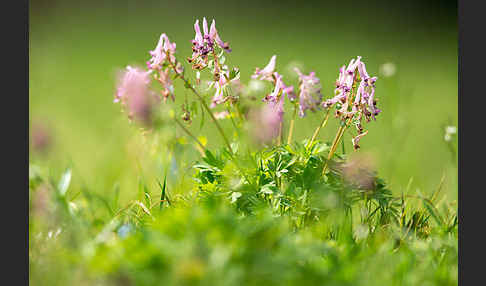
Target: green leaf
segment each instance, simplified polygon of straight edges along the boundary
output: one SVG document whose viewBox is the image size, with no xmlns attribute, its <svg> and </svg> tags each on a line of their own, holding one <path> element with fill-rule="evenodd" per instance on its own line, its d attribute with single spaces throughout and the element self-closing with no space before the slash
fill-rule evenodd
<svg viewBox="0 0 486 286">
<path fill-rule="evenodd" d="M 426 199 L 427 198 L 422 198 L 422 200 L 424 204 L 425 207 L 431 216 L 432 216 L 439 226 L 443 226 L 444 224 L 442 219 L 440 215 L 435 207 L 430 200 Z"/>
<path fill-rule="evenodd" d="M 167 174 L 165 174 L 164 179 L 164 183 L 162 186 L 159 180 L 157 180 L 159 186 L 161 190 L 161 197 L 160 206 L 160 210 L 162 210 L 164 201 L 166 200 L 166 184 Z M 167 196 L 167 201 L 170 205 L 170 203 Z"/>
</svg>

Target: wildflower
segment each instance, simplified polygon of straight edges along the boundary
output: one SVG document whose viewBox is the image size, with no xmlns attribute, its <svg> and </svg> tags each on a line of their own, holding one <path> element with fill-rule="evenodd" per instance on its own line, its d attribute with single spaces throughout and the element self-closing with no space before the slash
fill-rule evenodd
<svg viewBox="0 0 486 286">
<path fill-rule="evenodd" d="M 228 53 L 232 51 L 230 48 L 228 43 L 221 40 L 221 39 L 216 29 L 215 24 L 215 20 L 213 19 L 210 29 L 209 36 L 209 38 L 215 40 L 216 42 L 220 47 L 220 48 L 224 50 Z"/>
<path fill-rule="evenodd" d="M 167 61 L 174 63 L 175 59 L 176 43 L 171 43 L 165 33 L 162 33 L 155 49 L 148 52 L 152 57 L 147 63 L 147 68 L 150 70 L 160 70 Z"/>
<path fill-rule="evenodd" d="M 251 77 L 251 78 L 256 79 L 272 81 L 274 80 L 273 75 L 275 69 L 276 63 L 276 55 L 273 55 L 265 68 L 261 69 L 261 70 L 257 67 L 254 73 Z"/>
<path fill-rule="evenodd" d="M 219 81 L 213 82 L 214 87 L 215 85 L 216 91 L 211 102 L 211 106 L 209 107 L 213 108 L 218 105 L 225 102 L 224 93 L 224 89 L 226 82 L 225 78 L 223 77 L 221 77 Z"/>
<path fill-rule="evenodd" d="M 322 96 L 320 92 L 321 88 L 320 81 L 315 75 L 315 72 L 312 72 L 308 75 L 303 74 L 298 68 L 294 68 L 295 72 L 299 75 L 299 91 L 300 89 L 299 98 L 299 116 L 304 117 L 307 109 L 308 110 L 314 111 L 319 108 L 319 106 L 322 100 Z M 316 94 L 317 98 L 314 97 Z"/>
<path fill-rule="evenodd" d="M 251 75 L 252 79 L 264 80 L 272 82 L 274 84 L 274 88 L 271 94 L 265 96 L 263 101 L 268 102 L 272 101 L 275 102 L 278 100 L 280 95 L 287 95 L 290 101 L 295 101 L 296 97 L 293 86 L 288 86 L 284 83 L 281 75 L 275 71 L 276 61 L 276 55 L 273 55 L 270 60 L 268 64 L 262 69 L 257 68 L 252 76 Z"/>
<path fill-rule="evenodd" d="M 214 18 L 210 28 L 208 32 L 208 26 L 205 16 L 203 19 L 203 30 L 204 36 L 201 32 L 199 24 L 199 20 L 197 19 L 194 25 L 195 33 L 195 38 L 191 41 L 193 45 L 192 50 L 193 52 L 191 58 L 188 58 L 189 63 L 192 63 L 194 69 L 201 69 L 205 68 L 208 64 L 208 55 L 215 52 L 215 44 L 228 53 L 232 51 L 231 50 L 228 43 L 222 41 L 217 31 Z"/>
<path fill-rule="evenodd" d="M 215 87 L 216 91 L 212 99 L 211 105 L 210 107 L 212 108 L 229 100 L 233 102 L 237 100 L 237 93 L 225 97 L 225 91 L 231 86 L 237 87 L 239 83 L 239 74 L 238 69 L 234 69 L 235 73 L 233 78 L 231 76 L 227 66 L 223 66 L 222 69 L 221 75 L 218 80 L 213 81 L 209 83 L 209 87 Z"/>
<path fill-rule="evenodd" d="M 330 108 L 335 105 L 336 107 L 335 115 L 345 121 L 351 122 L 350 120 L 354 118 L 353 122 L 358 130 L 358 135 L 352 139 L 353 145 L 355 150 L 359 148 L 359 140 L 368 133 L 363 130 L 362 123 L 363 117 L 368 123 L 372 119 L 376 120 L 376 116 L 382 111 L 376 106 L 377 102 L 375 98 L 375 84 L 378 77 L 370 77 L 366 69 L 365 64 L 359 56 L 355 59 L 352 59 L 348 65 L 340 67 L 339 76 L 336 82 L 335 96 L 323 102 L 322 105 L 325 108 Z"/>
<path fill-rule="evenodd" d="M 145 124 L 149 124 L 151 120 L 153 102 L 156 98 L 155 94 L 149 89 L 151 71 L 146 72 L 139 68 L 134 68 L 129 65 L 120 77 L 114 102 L 120 102 L 128 111 L 128 115 L 130 119 L 134 118 Z"/>
<path fill-rule="evenodd" d="M 361 62 L 361 58 L 359 55 L 356 60 L 354 59 L 351 60 L 347 67 L 345 66 L 341 67 L 339 77 L 336 83 L 336 90 L 334 91 L 341 91 L 342 93 L 346 93 L 350 92 L 353 86 L 355 76 L 355 72 L 356 68 L 360 63 Z"/>
<path fill-rule="evenodd" d="M 379 114 L 382 111 L 376 107 L 377 100 L 374 98 L 375 90 L 375 83 L 378 77 L 370 77 L 367 72 L 365 64 L 361 61 L 361 57 L 358 56 L 356 60 L 352 59 L 347 67 L 341 66 L 339 76 L 336 82 L 336 88 L 335 90 L 336 96 L 323 102 L 322 105 L 325 108 L 329 108 L 334 105 L 340 103 L 341 105 L 336 112 L 336 116 L 340 117 L 349 118 L 358 113 L 364 114 L 367 121 Z M 351 98 L 353 95 L 352 90 L 357 85 L 356 93 L 353 102 Z M 358 85 L 358 74 L 360 81 Z M 358 73 L 355 72 L 357 68 Z"/>
<path fill-rule="evenodd" d="M 259 133 L 258 136 L 262 142 L 267 142 L 274 138 L 278 136 L 280 130 L 280 126 L 283 120 L 283 116 L 284 112 L 283 107 L 283 96 L 277 101 L 270 101 L 262 108 L 260 116 L 260 123 L 262 128 Z"/>
<path fill-rule="evenodd" d="M 275 75 L 273 75 L 275 78 L 274 88 L 272 92 L 264 97 L 263 100 L 265 102 L 276 102 L 279 96 L 280 94 L 281 96 L 282 86 L 282 77 L 275 73 Z"/>
<path fill-rule="evenodd" d="M 280 84 L 280 85 L 282 92 L 282 94 L 287 95 L 287 96 L 290 101 L 295 101 L 296 97 L 296 95 L 294 91 L 294 87 L 292 86 L 286 86 L 284 82 L 282 80 Z"/>
<path fill-rule="evenodd" d="M 175 100 L 174 94 L 174 90 L 172 82 L 170 78 L 170 72 L 173 67 L 168 65 L 175 65 L 175 72 L 179 74 L 182 73 L 183 69 L 181 64 L 177 62 L 175 57 L 176 45 L 175 43 L 171 43 L 165 33 L 162 33 L 155 49 L 149 52 L 152 57 L 147 63 L 147 67 L 149 71 L 149 73 L 153 74 L 153 78 L 159 82 L 162 86 L 161 95 L 162 93 L 165 102 L 169 97 L 173 100 Z"/>
</svg>

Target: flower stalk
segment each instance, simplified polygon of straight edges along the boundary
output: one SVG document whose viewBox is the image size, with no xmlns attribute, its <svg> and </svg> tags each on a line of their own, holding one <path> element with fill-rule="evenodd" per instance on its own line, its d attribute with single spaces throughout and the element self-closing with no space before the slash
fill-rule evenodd
<svg viewBox="0 0 486 286">
<path fill-rule="evenodd" d="M 345 125 L 341 125 L 338 130 L 332 144 L 331 149 L 329 152 L 326 163 L 325 164 L 322 173 L 322 175 L 325 175 L 326 172 L 328 167 L 328 163 L 332 158 L 342 138 L 352 119 L 353 118 L 349 118 Z"/>
<path fill-rule="evenodd" d="M 314 132 L 314 133 L 311 139 L 306 147 L 307 149 L 311 147 L 313 143 L 316 139 L 321 129 L 325 127 L 327 124 L 329 117 L 330 113 L 330 109 L 328 109 L 328 110 L 325 117 L 323 117 L 323 119 L 319 125 Z"/>
<path fill-rule="evenodd" d="M 233 151 L 229 142 L 222 128 L 215 117 L 211 110 L 207 104 L 204 99 L 195 89 L 190 83 L 184 76 L 183 74 L 178 71 L 175 65 L 172 61 L 169 61 L 169 63 L 172 68 L 176 74 L 180 79 L 184 81 L 186 87 L 188 87 L 197 97 L 206 111 L 208 112 L 212 120 L 216 126 L 231 154 L 232 153 L 233 155 Z"/>
<path fill-rule="evenodd" d="M 297 108 L 298 107 L 294 106 L 294 111 L 293 116 L 290 122 L 288 138 L 287 139 L 287 144 L 290 144 L 292 139 L 293 133 L 295 122 L 296 117 L 297 113 Z"/>
<path fill-rule="evenodd" d="M 206 149 L 204 145 L 184 126 L 181 122 L 174 117 L 175 118 L 173 118 L 177 125 L 179 125 L 184 132 L 190 137 L 201 147 L 196 149 L 202 154 L 200 155 L 204 155 L 204 151 L 206 151 Z"/>
</svg>

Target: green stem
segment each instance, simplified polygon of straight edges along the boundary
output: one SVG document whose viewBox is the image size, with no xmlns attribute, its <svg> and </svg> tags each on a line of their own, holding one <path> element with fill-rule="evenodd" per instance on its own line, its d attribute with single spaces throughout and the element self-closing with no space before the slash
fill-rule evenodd
<svg viewBox="0 0 486 286">
<path fill-rule="evenodd" d="M 306 147 L 306 149 L 310 148 L 311 147 L 313 143 L 316 139 L 321 129 L 325 127 L 328 121 L 330 113 L 330 109 L 329 108 L 325 116 L 319 126 L 316 129 L 311 139 Z"/>
<path fill-rule="evenodd" d="M 297 113 L 297 107 L 295 104 L 294 109 L 294 111 L 293 116 L 291 120 L 289 128 L 289 132 L 287 140 L 287 144 L 290 144 L 292 139 L 294 127 L 296 115 Z"/>
<path fill-rule="evenodd" d="M 233 118 L 232 113 L 231 113 L 229 108 L 227 108 L 227 112 L 229 113 L 230 119 L 235 130 L 238 137 L 240 137 L 240 134 L 237 126 L 236 123 Z"/>
<path fill-rule="evenodd" d="M 233 151 L 229 142 L 223 131 L 223 130 L 217 121 L 209 107 L 202 96 L 198 93 L 195 89 L 184 76 L 184 75 L 178 72 L 175 66 L 175 64 L 170 61 L 169 62 L 169 63 L 178 77 L 182 79 L 187 87 L 197 96 L 203 106 L 209 114 L 210 116 L 217 128 L 223 138 L 226 145 L 231 153 L 233 154 Z"/>
<path fill-rule="evenodd" d="M 341 139 L 344 134 L 344 133 L 352 119 L 353 118 L 349 118 L 347 122 L 346 122 L 344 126 L 340 126 L 332 144 L 331 149 L 328 155 L 327 160 L 323 169 L 322 174 L 324 176 L 328 166 L 328 163 L 333 156 Z"/>
<path fill-rule="evenodd" d="M 204 151 L 206 150 L 205 146 L 196 138 L 184 125 L 175 118 L 174 119 L 174 120 L 188 136 L 190 136 L 202 149 Z"/>
<path fill-rule="evenodd" d="M 243 176 L 248 182 L 250 185 L 254 185 L 253 184 L 246 175 L 241 168 L 237 162 L 230 144 L 221 127 L 214 116 L 204 99 L 194 88 L 184 76 L 180 73 L 178 73 L 174 63 L 173 64 L 170 60 L 169 63 L 173 69 L 174 71 L 184 82 L 192 91 L 198 98 L 203 106 L 209 114 L 223 138 L 230 152 L 231 157 L 235 164 L 235 165 Z M 170 57 L 168 54 L 168 58 L 170 59 Z"/>
</svg>

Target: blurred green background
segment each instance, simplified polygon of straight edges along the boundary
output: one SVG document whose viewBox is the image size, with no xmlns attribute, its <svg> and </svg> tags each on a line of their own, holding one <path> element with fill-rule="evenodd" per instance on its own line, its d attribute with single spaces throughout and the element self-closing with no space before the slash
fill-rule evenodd
<svg viewBox="0 0 486 286">
<path fill-rule="evenodd" d="M 362 141 L 360 152 L 370 153 L 375 158 L 378 174 L 391 184 L 391 189 L 400 193 L 413 177 L 412 188 L 428 194 L 437 187 L 442 176 L 446 174 L 446 190 L 453 199 L 457 196 L 457 171 L 444 138 L 444 126 L 457 124 L 457 26 L 456 5 L 454 1 L 420 1 L 403 3 L 396 1 L 338 1 L 334 2 L 286 1 L 37 1 L 30 1 L 29 94 L 29 118 L 32 124 L 38 122 L 46 124 L 53 130 L 54 147 L 48 158 L 41 158 L 31 153 L 31 160 L 49 166 L 53 173 L 59 173 L 71 163 L 74 167 L 72 184 L 82 185 L 101 192 L 111 190 L 116 182 L 127 197 L 136 189 L 137 177 L 144 174 L 155 187 L 154 178 L 163 176 L 160 162 L 166 160 L 167 154 L 144 142 L 138 129 L 129 123 L 113 100 L 117 71 L 129 64 L 144 66 L 161 33 L 165 32 L 176 44 L 180 60 L 190 55 L 194 21 L 198 18 L 216 19 L 217 27 L 222 39 L 229 42 L 234 51 L 228 57 L 229 65 L 240 67 L 242 81 L 246 83 L 256 67 L 263 67 L 274 53 L 277 57 L 277 66 L 287 83 L 297 86 L 297 80 L 287 68 L 295 63 L 303 65 L 304 72 L 314 70 L 321 81 L 325 98 L 331 97 L 340 66 L 361 55 L 370 74 L 378 76 L 377 89 L 378 105 L 383 111 L 375 121 L 366 126 L 371 131 Z M 298 121 L 295 137 L 299 140 L 309 137 L 324 114 L 318 112 Z M 219 146 L 222 142 L 209 122 L 200 131 L 197 119 L 190 128 L 196 133 L 207 136 L 209 146 Z M 187 170 L 183 168 L 199 155 L 188 146 L 178 171 L 174 173 L 172 184 L 180 179 Z M 336 131 L 336 120 L 332 120 L 318 139 L 331 141 Z M 380 65 L 393 62 L 397 70 L 393 76 L 387 77 L 380 73 Z M 184 92 L 180 92 L 174 108 L 179 111 Z M 345 139 L 348 151 L 352 150 L 349 134 Z M 230 129 L 229 121 L 223 125 Z"/>
</svg>

